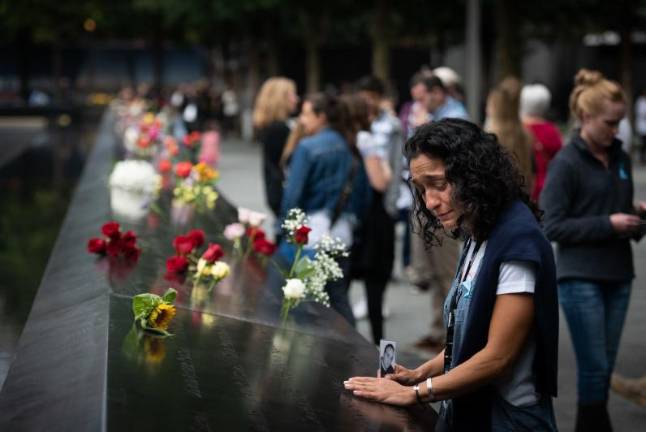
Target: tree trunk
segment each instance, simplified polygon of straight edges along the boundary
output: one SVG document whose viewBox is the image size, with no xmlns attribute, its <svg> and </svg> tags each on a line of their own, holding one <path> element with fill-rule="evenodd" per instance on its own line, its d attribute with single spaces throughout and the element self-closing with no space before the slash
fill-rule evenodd
<svg viewBox="0 0 646 432">
<path fill-rule="evenodd" d="M 322 25 L 317 26 L 320 28 L 314 28 L 314 18 L 309 11 L 303 9 L 301 12 L 301 20 L 302 28 L 308 36 L 304 38 L 304 45 L 306 61 L 305 67 L 306 77 L 306 93 L 314 93 L 320 90 L 321 75 L 320 54 L 320 41 L 319 36 Z"/>
<path fill-rule="evenodd" d="M 634 124 L 633 95 L 633 51 L 632 34 L 634 26 L 634 17 L 636 13 L 633 1 L 628 0 L 623 2 L 622 6 L 622 23 L 620 32 L 621 38 L 621 81 L 626 97 L 626 116 L 632 125 Z"/>
<path fill-rule="evenodd" d="M 388 0 L 378 0 L 375 11 L 372 32 L 371 31 L 372 41 L 372 74 L 386 82 L 388 82 L 390 77 L 390 41 L 388 36 L 387 21 L 389 6 Z"/>
<path fill-rule="evenodd" d="M 19 34 L 17 48 L 18 46 L 18 64 L 19 88 L 20 96 L 25 103 L 28 102 L 30 91 L 31 52 L 32 40 L 31 31 L 27 28 L 20 30 Z"/>
<path fill-rule="evenodd" d="M 496 43 L 496 58 L 499 69 L 496 77 L 498 81 L 508 76 L 512 76 L 521 77 L 522 71 L 521 72 L 523 44 L 521 33 L 518 3 L 514 0 L 496 0 L 496 25 L 498 32 Z"/>
<path fill-rule="evenodd" d="M 153 87 L 152 92 L 157 101 L 161 102 L 163 86 L 163 64 L 164 60 L 163 45 L 163 34 L 158 19 L 155 19 L 155 27 L 153 32 L 152 49 L 153 82 Z"/>
</svg>

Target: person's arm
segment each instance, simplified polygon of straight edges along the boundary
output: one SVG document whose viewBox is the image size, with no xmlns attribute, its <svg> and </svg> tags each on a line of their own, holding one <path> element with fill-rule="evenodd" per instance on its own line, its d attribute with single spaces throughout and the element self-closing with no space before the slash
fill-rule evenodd
<svg viewBox="0 0 646 432">
<path fill-rule="evenodd" d="M 444 375 L 439 376 L 433 379 L 433 395 L 435 399 L 448 399 L 469 392 L 501 376 L 511 368 L 525 343 L 534 322 L 534 302 L 533 295 L 527 294 L 506 294 L 497 296 L 489 329 L 487 343 L 485 347 L 469 359 Z M 424 382 L 423 395 L 428 394 Z"/>
<path fill-rule="evenodd" d="M 561 243 L 570 244 L 589 242 L 602 241 L 617 237 L 616 230 L 613 226 L 610 215 L 594 215 L 578 217 L 572 217 L 570 207 L 575 198 L 576 182 L 574 168 L 564 161 L 556 159 L 550 166 L 545 184 L 540 197 L 540 207 L 545 211 L 544 218 L 544 231 L 549 240 Z M 622 221 L 615 221 L 616 225 Z"/>
<path fill-rule="evenodd" d="M 488 383 L 502 375 L 513 365 L 529 334 L 534 321 L 534 304 L 532 295 L 524 294 L 507 294 L 497 296 L 490 324 L 487 345 L 468 360 L 456 367 L 446 374 L 437 376 L 432 381 L 434 401 L 449 398 L 473 391 L 479 387 Z M 357 377 L 345 382 L 344 386 L 357 396 L 372 400 L 395 405 L 409 405 L 415 403 L 416 395 L 412 388 L 387 379 L 364 377 Z M 418 386 L 421 398 L 428 398 L 429 392 L 425 381 Z"/>
<path fill-rule="evenodd" d="M 387 188 L 392 178 L 392 173 L 387 162 L 377 155 L 374 155 L 364 158 L 364 164 L 370 185 L 376 190 L 383 193 Z"/>
</svg>

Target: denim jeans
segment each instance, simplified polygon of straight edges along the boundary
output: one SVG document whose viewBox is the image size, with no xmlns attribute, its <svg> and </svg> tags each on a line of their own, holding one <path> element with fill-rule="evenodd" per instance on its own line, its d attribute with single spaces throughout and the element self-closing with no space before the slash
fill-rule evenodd
<svg viewBox="0 0 646 432">
<path fill-rule="evenodd" d="M 578 400 L 580 404 L 607 401 L 610 377 L 614 368 L 617 352 L 630 298 L 631 282 L 601 282 L 570 279 L 559 282 L 559 301 L 566 317 L 576 356 L 577 366 L 577 380 Z"/>
</svg>

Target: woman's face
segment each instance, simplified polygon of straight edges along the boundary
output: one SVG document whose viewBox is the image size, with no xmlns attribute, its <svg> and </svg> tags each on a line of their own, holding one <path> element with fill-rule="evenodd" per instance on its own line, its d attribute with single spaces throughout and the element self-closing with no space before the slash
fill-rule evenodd
<svg viewBox="0 0 646 432">
<path fill-rule="evenodd" d="M 447 182 L 445 175 L 445 166 L 441 159 L 429 157 L 423 154 L 421 154 L 411 159 L 410 164 L 411 179 L 414 186 L 420 193 L 423 198 L 426 207 L 440 222 L 446 231 L 452 231 L 458 227 L 458 220 L 461 215 L 461 213 L 453 201 L 452 196 L 452 188 L 451 184 Z"/>
<path fill-rule="evenodd" d="M 290 113 L 292 113 L 296 110 L 299 100 L 299 98 L 294 88 L 290 88 L 287 93 L 286 97 L 288 106 Z"/>
<path fill-rule="evenodd" d="M 305 101 L 303 105 L 299 119 L 299 121 L 303 127 L 304 130 L 307 135 L 311 135 L 315 134 L 321 130 L 327 123 L 325 114 L 316 114 L 313 109 L 311 102 Z"/>
<path fill-rule="evenodd" d="M 605 101 L 599 113 L 595 114 L 584 113 L 581 125 L 581 133 L 583 138 L 591 145 L 598 148 L 606 148 L 610 147 L 617 133 L 620 121 L 624 118 L 626 109 L 624 102 L 617 102 Z"/>
</svg>

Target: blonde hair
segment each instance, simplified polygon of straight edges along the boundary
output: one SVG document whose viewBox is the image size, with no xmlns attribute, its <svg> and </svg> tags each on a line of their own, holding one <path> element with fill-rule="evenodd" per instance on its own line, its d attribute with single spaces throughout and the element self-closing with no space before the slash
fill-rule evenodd
<svg viewBox="0 0 646 432">
<path fill-rule="evenodd" d="M 284 121 L 290 116 L 290 108 L 288 100 L 288 96 L 290 92 L 296 93 L 296 86 L 293 80 L 282 77 L 273 77 L 266 80 L 263 84 L 256 98 L 253 113 L 253 124 L 255 128 L 263 128 L 275 121 Z"/>
<path fill-rule="evenodd" d="M 520 81 L 514 77 L 506 77 L 488 95 L 488 131 L 495 134 L 498 138 L 499 143 L 511 153 L 520 171 L 524 176 L 526 189 L 531 190 L 534 176 L 533 163 L 533 140 L 522 124 L 519 115 L 519 109 L 521 86 Z"/>
<path fill-rule="evenodd" d="M 573 114 L 577 119 L 581 120 L 584 113 L 594 115 L 599 113 L 603 108 L 603 101 L 618 102 L 625 102 L 625 96 L 621 87 L 617 82 L 606 79 L 601 72 L 587 69 L 580 69 L 575 77 L 575 86 L 570 96 L 569 105 Z"/>
</svg>

